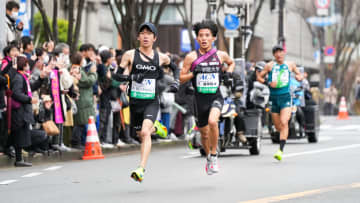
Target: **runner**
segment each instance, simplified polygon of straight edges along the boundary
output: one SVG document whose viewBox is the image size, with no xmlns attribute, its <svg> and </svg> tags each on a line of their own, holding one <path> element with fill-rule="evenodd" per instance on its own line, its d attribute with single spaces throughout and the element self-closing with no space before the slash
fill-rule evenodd
<svg viewBox="0 0 360 203">
<path fill-rule="evenodd" d="M 131 173 L 131 177 L 136 181 L 142 182 L 144 176 L 145 168 L 151 149 L 151 134 L 155 132 L 166 139 L 167 133 L 163 131 L 161 124 L 157 120 L 159 109 L 160 108 L 159 97 L 157 86 L 157 82 L 162 76 L 162 70 L 159 66 L 168 66 L 172 69 L 175 80 L 168 91 L 173 92 L 177 92 L 179 85 L 179 70 L 176 65 L 172 62 L 168 56 L 153 50 L 153 45 L 157 38 L 157 29 L 152 23 L 144 23 L 140 25 L 138 32 L 138 40 L 140 43 L 140 48 L 130 50 L 124 53 L 120 66 L 123 71 L 121 75 L 122 70 L 112 77 L 116 80 L 123 81 L 129 81 L 130 108 L 131 118 L 131 125 L 136 131 L 141 140 L 141 157 L 140 166 Z M 121 88 L 125 93 L 127 85 L 122 85 Z"/>
<path fill-rule="evenodd" d="M 295 62 L 289 62 L 285 61 L 285 53 L 282 47 L 278 45 L 273 47 L 272 51 L 275 61 L 268 62 L 260 74 L 258 78 L 258 82 L 264 82 L 264 78 L 268 73 L 268 84 L 270 87 L 270 101 L 272 116 L 272 122 L 274 123 L 275 127 L 280 134 L 280 149 L 275 153 L 274 158 L 281 161 L 285 144 L 288 136 L 288 123 L 290 119 L 291 115 L 291 103 L 290 86 L 289 84 L 291 72 L 295 72 L 295 79 L 299 81 L 303 79 L 301 72 L 297 68 Z"/>
<path fill-rule="evenodd" d="M 226 52 L 216 50 L 212 45 L 215 41 L 218 30 L 216 25 L 214 22 L 205 20 L 194 25 L 193 29 L 196 34 L 196 39 L 200 46 L 198 50 L 190 52 L 185 58 L 180 74 L 180 80 L 183 84 L 191 79 L 195 90 L 196 115 L 197 119 L 197 124 L 200 130 L 202 145 L 207 155 L 206 171 L 208 175 L 210 175 L 219 171 L 217 160 L 217 150 L 219 132 L 218 125 L 218 121 L 220 116 L 223 103 L 223 98 L 220 92 L 219 87 L 222 76 L 226 82 L 228 82 L 234 69 L 234 62 Z M 225 73 L 222 64 L 226 63 L 228 66 Z"/>
</svg>

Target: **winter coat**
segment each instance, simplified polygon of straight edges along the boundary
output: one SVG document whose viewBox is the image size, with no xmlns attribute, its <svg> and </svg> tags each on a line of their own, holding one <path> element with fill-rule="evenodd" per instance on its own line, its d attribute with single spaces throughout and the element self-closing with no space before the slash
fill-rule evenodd
<svg viewBox="0 0 360 203">
<path fill-rule="evenodd" d="M 22 31 L 17 28 L 16 27 L 16 22 L 7 15 L 6 16 L 6 24 L 5 28 L 6 34 L 6 43 L 8 44 L 13 41 L 15 40 L 19 41 L 21 37 Z"/>
<path fill-rule="evenodd" d="M 97 79 L 97 74 L 95 73 L 90 72 L 86 73 L 82 68 L 81 71 L 81 79 L 80 79 L 78 84 L 80 96 L 79 95 L 79 100 L 76 101 L 76 103 L 78 110 L 77 114 L 74 115 L 74 125 L 86 125 L 90 116 L 94 116 L 95 118 L 95 113 L 93 97 L 93 85 L 96 83 Z"/>
<path fill-rule="evenodd" d="M 101 90 L 99 108 L 103 109 L 107 108 L 105 109 L 111 108 L 111 101 L 115 101 L 118 98 L 120 98 L 121 91 L 119 87 L 121 83 L 115 80 L 107 78 L 106 74 L 107 74 L 108 71 L 111 71 L 111 69 L 102 64 L 99 64 L 97 68 L 98 79 L 98 83 Z"/>
<path fill-rule="evenodd" d="M 30 130 L 28 126 L 35 123 L 31 102 L 32 98 L 28 94 L 28 90 L 26 81 L 21 74 L 17 73 L 11 78 L 11 84 L 10 84 L 12 92 L 13 92 L 12 96 L 12 100 L 14 100 L 20 103 L 20 107 L 16 109 L 13 107 L 11 114 L 11 136 L 13 136 L 14 141 L 13 145 L 20 147 L 25 147 L 30 145 L 31 143 Z M 41 85 L 44 80 L 40 79 L 30 84 L 32 90 L 38 89 Z"/>
</svg>

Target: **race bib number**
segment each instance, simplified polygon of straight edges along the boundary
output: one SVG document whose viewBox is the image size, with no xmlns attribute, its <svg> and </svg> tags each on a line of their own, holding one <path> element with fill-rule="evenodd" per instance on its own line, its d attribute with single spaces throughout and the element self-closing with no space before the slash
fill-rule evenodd
<svg viewBox="0 0 360 203">
<path fill-rule="evenodd" d="M 208 94 L 214 94 L 216 93 L 219 86 L 219 73 L 199 73 L 196 78 L 197 90 L 199 93 Z"/>
<path fill-rule="evenodd" d="M 144 79 L 141 84 L 134 81 L 132 83 L 130 95 L 131 98 L 142 99 L 153 99 L 155 98 L 156 80 L 154 79 Z"/>
<path fill-rule="evenodd" d="M 276 81 L 277 83 L 277 84 L 276 88 L 280 88 L 288 86 L 289 82 L 289 71 L 286 69 L 281 69 L 281 70 L 277 67 L 275 67 L 272 74 L 272 81 Z"/>
</svg>

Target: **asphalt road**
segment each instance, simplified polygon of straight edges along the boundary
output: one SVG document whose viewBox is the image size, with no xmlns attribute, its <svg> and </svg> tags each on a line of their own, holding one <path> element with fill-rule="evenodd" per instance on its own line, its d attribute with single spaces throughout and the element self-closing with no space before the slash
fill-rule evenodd
<svg viewBox="0 0 360 203">
<path fill-rule="evenodd" d="M 353 117 L 348 121 L 337 121 L 333 118 L 323 118 L 320 136 L 320 142 L 316 144 L 308 144 L 306 140 L 295 140 L 289 141 L 285 148 L 285 157 L 281 163 L 272 158 L 279 146 L 271 144 L 269 140 L 264 140 L 260 156 L 250 156 L 247 150 L 236 150 L 228 151 L 221 156 L 219 160 L 221 170 L 219 174 L 208 176 L 205 172 L 205 159 L 201 157 L 197 151 L 190 151 L 186 146 L 168 149 L 153 150 L 149 162 L 143 183 L 139 184 L 130 179 L 130 172 L 138 165 L 139 153 L 117 156 L 107 157 L 103 160 L 65 162 L 37 165 L 30 168 L 10 168 L 0 169 L 0 194 L 1 202 L 41 202 L 139 202 L 143 203 L 152 202 L 204 202 L 208 203 L 213 202 L 221 203 L 238 202 L 360 202 L 360 118 Z"/>
</svg>

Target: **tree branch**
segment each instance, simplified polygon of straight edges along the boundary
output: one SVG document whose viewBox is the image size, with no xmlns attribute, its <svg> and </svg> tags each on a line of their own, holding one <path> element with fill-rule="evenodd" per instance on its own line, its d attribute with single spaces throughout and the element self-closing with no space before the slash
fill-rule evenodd
<svg viewBox="0 0 360 203">
<path fill-rule="evenodd" d="M 73 45 L 71 45 L 71 54 L 74 54 L 77 48 L 79 40 L 80 35 L 80 31 L 82 19 L 82 14 L 85 4 L 85 0 L 79 0 L 77 9 L 77 13 L 75 29 L 75 33 Z"/>
<path fill-rule="evenodd" d="M 73 41 L 73 37 L 74 21 L 74 6 L 75 2 L 72 0 L 73 1 L 69 1 L 68 21 L 68 27 L 67 44 L 70 46 L 72 46 Z"/>
<path fill-rule="evenodd" d="M 168 0 L 163 0 L 160 5 L 158 11 L 154 22 L 155 26 L 158 26 L 159 24 L 160 19 L 162 14 L 166 7 L 168 3 Z"/>
<path fill-rule="evenodd" d="M 53 0 L 53 23 L 52 21 L 53 34 L 55 45 L 58 41 L 58 26 L 57 22 L 58 10 L 58 0 Z"/>
<path fill-rule="evenodd" d="M 48 40 L 52 40 L 54 39 L 52 33 L 50 26 L 50 24 L 48 20 L 46 12 L 43 6 L 42 0 L 33 0 L 34 5 L 37 7 L 42 17 L 43 24 L 45 32 L 46 39 Z"/>
</svg>

